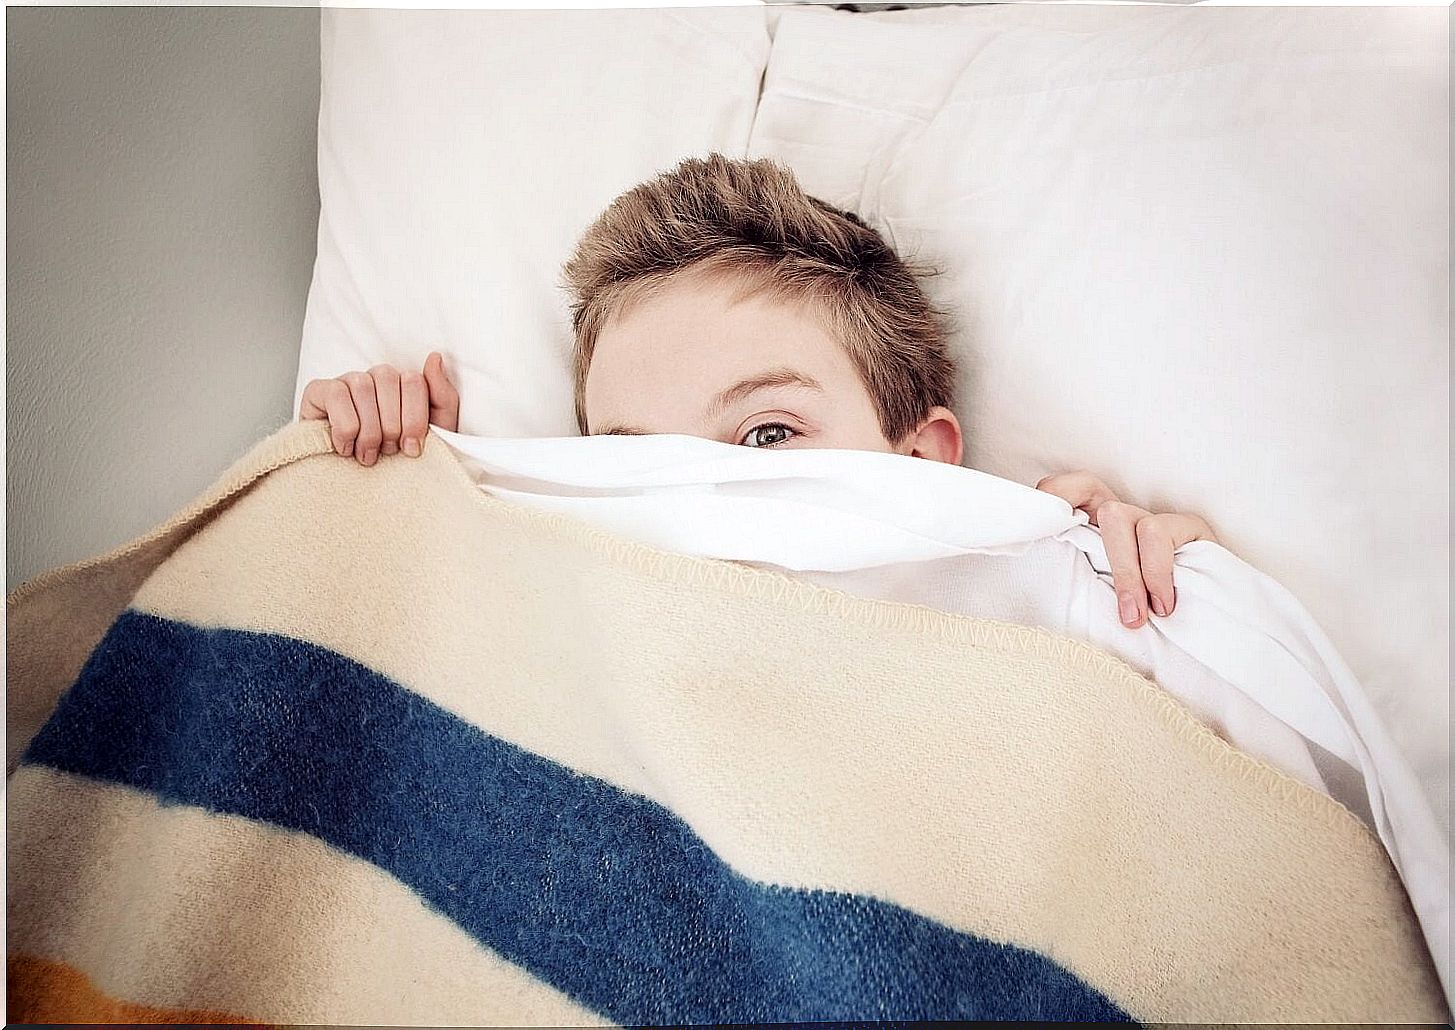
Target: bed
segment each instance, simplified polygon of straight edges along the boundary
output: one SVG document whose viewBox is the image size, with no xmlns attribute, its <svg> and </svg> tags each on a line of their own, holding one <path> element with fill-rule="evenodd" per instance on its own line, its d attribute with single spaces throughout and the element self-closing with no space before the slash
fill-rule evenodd
<svg viewBox="0 0 1455 1030">
<path fill-rule="evenodd" d="M 694 154 L 774 158 L 791 166 L 809 193 L 859 214 L 902 252 L 944 269 L 925 288 L 953 316 L 967 466 L 1027 486 L 1057 471 L 1090 468 L 1127 500 L 1204 515 L 1228 549 L 1283 584 L 1328 634 L 1411 768 L 1449 843 L 1448 260 L 1445 13 L 1433 10 L 1003 4 L 867 11 L 809 5 L 559 12 L 323 10 L 319 131 L 320 225 L 294 404 L 309 381 L 383 363 L 416 368 L 438 350 L 462 396 L 459 433 L 479 439 L 572 438 L 571 329 L 559 268 L 581 232 L 616 194 Z M 421 564 L 449 588 L 407 616 L 422 635 L 448 612 L 461 664 L 486 656 L 466 568 L 514 570 L 487 593 L 501 604 L 534 597 L 542 576 L 583 635 L 487 695 L 438 685 L 445 708 L 508 721 L 537 747 L 488 758 L 515 777 L 558 744 L 571 756 L 542 789 L 577 790 L 586 772 L 665 804 L 749 871 L 796 833 L 790 780 L 775 810 L 735 815 L 762 836 L 712 838 L 715 795 L 761 766 L 745 742 L 761 739 L 809 779 L 839 779 L 802 826 L 855 807 L 855 761 L 834 746 L 819 769 L 777 721 L 696 690 L 697 722 L 622 681 L 622 708 L 569 714 L 572 661 L 670 679 L 660 643 L 635 649 L 592 621 L 614 607 L 602 583 L 636 583 L 639 609 L 697 633 L 716 610 L 687 587 L 730 582 L 728 607 L 787 594 L 798 608 L 785 633 L 811 638 L 845 610 L 872 630 L 926 629 L 985 653 L 1031 637 L 841 602 L 643 552 L 482 500 L 438 453 L 364 472 L 329 461 L 327 437 L 306 424 L 263 442 L 188 511 L 127 550 L 29 589 L 25 630 L 42 640 L 61 596 L 101 596 L 87 626 L 101 634 L 106 600 L 143 584 L 101 653 L 144 664 L 168 631 L 226 662 L 258 661 L 244 628 L 311 638 L 373 670 L 437 676 L 425 650 L 368 634 L 345 605 L 347 590 L 294 585 L 354 574 L 347 554 L 324 550 L 350 518 L 341 506 L 299 507 L 321 483 L 397 519 L 417 518 Z M 1063 1008 L 976 1008 L 732 1007 L 778 989 L 723 956 L 722 1000 L 687 990 L 687 1008 L 632 994 L 661 957 L 649 948 L 577 965 L 507 932 L 476 953 L 412 910 L 386 930 L 422 942 L 410 962 L 391 968 L 381 948 L 343 941 L 344 911 L 378 917 L 355 862 L 344 909 L 310 908 L 322 955 L 297 967 L 368 987 L 345 999 L 317 985 L 210 980 L 170 952 L 172 980 L 139 962 L 106 967 L 157 1015 L 369 1022 L 372 1005 L 398 1023 L 528 1015 L 533 1023 L 956 1014 L 1241 1019 L 1320 1012 L 1281 995 L 1280 976 L 1202 924 L 1225 965 L 1275 986 L 1266 1005 L 1198 978 L 1196 948 L 1152 972 L 1147 957 L 1177 950 L 1154 936 L 1106 948 L 1098 935 L 1139 891 L 1099 895 L 1109 907 L 1067 916 L 1079 937 L 1029 952 L 1053 968 L 1029 993 L 1062 998 L 1057 961 L 1099 989 Z M 1304 913 L 1336 913 L 1329 948 L 1381 952 L 1387 909 L 1368 919 L 1335 886 L 1375 866 L 1344 808 L 1310 809 L 1293 839 L 1259 838 L 1276 896 L 1311 891 Z M 233 838 L 255 872 L 281 856 L 309 883 L 350 847 L 318 821 L 323 794 L 277 823 L 302 832 L 286 850 L 239 824 L 167 810 L 216 800 L 203 789 L 173 796 L 145 779 L 171 760 L 162 734 L 129 757 L 136 784 L 163 794 L 161 811 L 130 796 L 113 827 L 156 826 L 226 863 Z M 91 660 L 80 682 L 92 690 L 28 744 L 50 781 L 31 776 L 19 801 L 58 843 L 86 823 L 49 802 L 55 771 L 94 768 L 80 712 L 114 680 L 145 686 L 159 670 Z M 1117 716 L 1188 725 L 1120 672 L 1100 667 L 1063 727 L 1111 741 Z M 456 885 L 393 841 L 386 856 L 357 852 L 449 914 Z M 928 871 L 972 832 L 949 788 L 911 854 Z M 1231 913 L 1255 852 L 1252 834 L 1190 881 Z M 1423 998 L 1432 981 L 1417 959 L 1401 959 L 1350 1012 L 1380 1018 L 1384 997 Z M 1299 790 L 1217 750 L 1208 774 L 1240 800 L 1248 779 L 1298 809 Z M 843 686 L 805 657 L 803 726 L 836 725 Z M 21 868 L 38 883 L 100 867 L 80 847 L 30 848 Z M 698 780 L 675 779 L 653 764 L 677 730 L 700 735 Z M 737 688 L 731 652 L 677 653 L 678 665 Z M 57 997 L 65 970 L 39 964 L 20 971 L 27 997 Z M 375 561 L 355 570 L 377 587 L 419 582 L 420 570 Z M 1161 834 L 1196 840 L 1196 812 L 1139 830 L 1151 855 Z M 264 936 L 277 897 L 257 888 L 238 925 Z M 900 690 L 892 663 L 876 664 L 873 636 L 847 634 L 843 645 Z M 775 926 L 796 903 L 768 890 L 743 902 Z M 909 706 L 970 718 L 951 689 Z M 884 957 L 854 952 L 811 970 L 830 985 L 846 964 Z M 246 544 L 271 535 L 292 543 L 250 564 Z M 858 873 L 892 875 L 888 837 Z M 1110 683 L 1140 699 L 1091 715 Z M 246 768 L 271 768 L 258 751 L 219 738 Z M 1419 952 L 1402 923 L 1382 959 Z M 555 921 L 559 941 L 592 950 L 573 923 Z M 1041 856 L 1075 883 L 1073 851 Z M 125 1017 L 99 982 L 93 1012 Z M 1043 642 L 1016 654 L 1035 661 L 1067 654 Z M 536 566 L 523 557 L 534 534 L 552 557 Z M 641 810 L 605 807 L 594 817 L 644 819 Z M 301 668 L 316 657 L 306 648 L 274 666 Z M 1405 905 L 1383 880 L 1377 905 Z M 39 908 L 19 910 L 22 927 L 44 923 Z M 1314 963 L 1337 983 L 1340 956 Z M 334 727 L 344 742 L 373 718 Z M 1182 894 L 1176 875 L 1147 895 Z M 222 814 L 268 819 L 232 801 Z M 217 918 L 219 899 L 184 918 Z M 1117 799 L 1097 794 L 1115 827 Z M 676 841 L 666 821 L 646 836 Z M 680 853 L 708 855 L 689 834 Z M 1164 978 L 1193 992 L 1158 994 Z M 548 887 L 560 868 L 532 869 Z M 431 814 L 450 799 L 425 792 Z M 1095 852 L 1113 869 L 1117 845 Z M 448 966 L 447 989 L 426 988 Z"/>
<path fill-rule="evenodd" d="M 295 401 L 308 381 L 383 362 L 416 367 L 439 348 L 462 395 L 460 432 L 484 436 L 575 436 L 568 372 L 571 333 L 559 268 L 582 230 L 616 194 L 695 153 L 780 157 L 813 195 L 862 214 L 899 249 L 946 268 L 927 289 L 956 314 L 967 466 L 1031 485 L 1049 473 L 1084 467 L 1144 507 L 1201 513 L 1231 550 L 1288 587 L 1330 634 L 1402 745 L 1449 834 L 1448 220 L 1443 13 L 1417 9 L 1283 9 L 1013 4 L 857 13 L 810 5 L 682 10 L 409 12 L 324 10 L 318 255 L 305 323 Z"/>
</svg>

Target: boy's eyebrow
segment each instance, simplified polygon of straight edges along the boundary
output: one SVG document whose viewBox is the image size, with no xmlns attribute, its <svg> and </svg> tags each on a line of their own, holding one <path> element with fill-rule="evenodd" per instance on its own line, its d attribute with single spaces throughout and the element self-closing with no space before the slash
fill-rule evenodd
<svg viewBox="0 0 1455 1030">
<path fill-rule="evenodd" d="M 709 422 L 715 420 L 731 405 L 764 388 L 778 386 L 797 385 L 823 393 L 823 387 L 812 377 L 787 367 L 779 367 L 744 379 L 726 388 L 717 395 L 708 407 L 707 418 Z"/>
<path fill-rule="evenodd" d="M 811 376 L 786 367 L 779 367 L 744 379 L 728 387 L 715 396 L 708 408 L 708 422 L 713 421 L 723 413 L 730 405 L 747 397 L 761 389 L 778 386 L 797 385 L 823 393 L 823 387 Z M 626 425 L 613 425 L 590 435 L 649 435 L 646 430 Z"/>
</svg>

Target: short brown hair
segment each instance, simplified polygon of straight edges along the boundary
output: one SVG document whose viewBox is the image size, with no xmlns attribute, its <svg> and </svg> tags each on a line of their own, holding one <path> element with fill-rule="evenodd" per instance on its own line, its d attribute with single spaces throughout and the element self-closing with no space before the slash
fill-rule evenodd
<svg viewBox="0 0 1455 1030">
<path fill-rule="evenodd" d="M 947 312 L 932 306 L 915 277 L 941 274 L 939 270 L 900 258 L 879 234 L 856 215 L 805 194 L 791 170 L 771 159 L 735 160 L 714 152 L 705 158 L 687 158 L 672 170 L 621 194 L 587 230 L 563 270 L 564 286 L 573 296 L 575 414 L 580 432 L 586 435 L 585 386 L 598 334 L 606 323 L 686 268 L 741 281 L 740 296 L 762 290 L 779 300 L 807 305 L 848 353 L 876 407 L 881 431 L 894 444 L 919 427 L 932 406 L 952 406 L 956 371 L 945 344 Z"/>
</svg>

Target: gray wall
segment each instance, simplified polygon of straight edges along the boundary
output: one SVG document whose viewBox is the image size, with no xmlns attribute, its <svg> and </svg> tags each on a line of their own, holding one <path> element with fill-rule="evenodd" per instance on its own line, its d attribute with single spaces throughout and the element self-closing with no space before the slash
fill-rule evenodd
<svg viewBox="0 0 1455 1030">
<path fill-rule="evenodd" d="M 99 554 L 149 530 L 198 493 L 254 442 L 288 422 L 317 230 L 316 128 L 319 97 L 319 11 L 315 8 L 10 8 L 6 10 L 7 102 L 6 541 L 7 590 L 49 568 Z"/>
</svg>

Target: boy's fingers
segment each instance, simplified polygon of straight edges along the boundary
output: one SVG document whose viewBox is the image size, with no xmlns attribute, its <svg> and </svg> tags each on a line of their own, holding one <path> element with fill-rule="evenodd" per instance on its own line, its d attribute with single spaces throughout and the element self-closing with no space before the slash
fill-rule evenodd
<svg viewBox="0 0 1455 1030">
<path fill-rule="evenodd" d="M 399 370 L 386 364 L 380 364 L 369 369 L 369 374 L 374 381 L 381 431 L 381 452 L 386 455 L 397 453 L 402 427 L 401 404 L 401 379 Z"/>
<path fill-rule="evenodd" d="M 422 443 L 428 431 L 430 409 L 428 385 L 420 372 L 406 371 L 401 374 L 400 388 L 401 404 L 401 447 L 408 456 L 416 457 L 421 453 Z"/>
<path fill-rule="evenodd" d="M 373 376 L 366 372 L 352 372 L 340 378 L 348 385 L 360 427 L 355 442 L 355 453 L 361 465 L 370 466 L 376 461 L 383 437 Z"/>
<path fill-rule="evenodd" d="M 1144 579 L 1150 593 L 1162 599 L 1163 614 L 1170 615 L 1175 607 L 1176 599 L 1174 576 L 1175 551 L 1185 544 L 1198 540 L 1216 542 L 1216 538 L 1208 524 L 1198 516 L 1179 513 L 1166 513 L 1149 516 L 1138 523 L 1138 534 Z M 1154 555 L 1155 569 L 1149 572 L 1148 564 L 1149 544 Z"/>
<path fill-rule="evenodd" d="M 1096 512 L 1096 519 L 1112 570 L 1114 585 L 1117 594 L 1119 618 L 1123 625 L 1135 629 L 1145 624 L 1147 599 L 1145 584 L 1142 579 L 1136 529 L 1137 521 L 1151 513 L 1132 505 L 1114 501 L 1102 505 Z"/>
<path fill-rule="evenodd" d="M 360 421 L 348 384 L 339 379 L 329 380 L 327 415 L 336 449 L 341 456 L 348 457 L 352 455 L 360 428 Z"/>
<path fill-rule="evenodd" d="M 321 419 L 327 418 L 326 403 L 328 384 L 335 380 L 314 379 L 307 384 L 301 396 L 298 416 L 299 420 Z"/>
<path fill-rule="evenodd" d="M 1136 522 L 1136 534 L 1142 578 L 1147 590 L 1151 610 L 1158 616 L 1170 615 L 1175 604 L 1173 573 L 1175 543 L 1167 520 L 1176 516 L 1149 515 Z"/>
<path fill-rule="evenodd" d="M 1210 526 L 1205 520 L 1197 516 L 1183 513 L 1171 513 L 1157 517 L 1165 520 L 1169 533 L 1173 540 L 1174 548 L 1179 548 L 1185 544 L 1198 540 L 1217 542 L 1217 539 Z"/>
<path fill-rule="evenodd" d="M 451 431 L 458 431 L 459 394 L 444 372 L 442 355 L 438 352 L 431 352 L 426 360 L 423 371 L 429 393 L 429 422 Z"/>
<path fill-rule="evenodd" d="M 1067 501 L 1072 507 L 1086 511 L 1092 525 L 1097 525 L 1097 511 L 1106 504 L 1116 501 L 1116 497 L 1107 486 L 1087 471 L 1075 471 L 1048 476 L 1038 482 L 1036 488 L 1053 494 Z"/>
<path fill-rule="evenodd" d="M 347 457 L 352 453 L 353 444 L 359 428 L 358 420 L 349 388 L 340 378 L 312 380 L 308 383 L 300 400 L 299 420 L 324 419 L 329 423 L 331 440 L 337 454 Z"/>
</svg>

